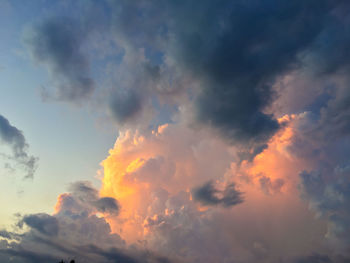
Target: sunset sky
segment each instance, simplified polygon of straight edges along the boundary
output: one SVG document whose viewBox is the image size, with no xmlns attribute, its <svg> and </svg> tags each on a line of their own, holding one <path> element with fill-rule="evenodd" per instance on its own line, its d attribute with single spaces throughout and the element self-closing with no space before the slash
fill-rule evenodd
<svg viewBox="0 0 350 263">
<path fill-rule="evenodd" d="M 0 263 L 45 263 L 74 260 L 78 263 L 258 263 L 350 263 L 350 2 L 346 0 L 111 0 L 0 0 Z"/>
</svg>

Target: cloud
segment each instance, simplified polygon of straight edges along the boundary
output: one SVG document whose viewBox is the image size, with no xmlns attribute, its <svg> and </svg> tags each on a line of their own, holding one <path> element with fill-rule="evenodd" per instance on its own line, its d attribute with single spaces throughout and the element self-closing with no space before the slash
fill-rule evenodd
<svg viewBox="0 0 350 263">
<path fill-rule="evenodd" d="M 36 230 L 43 234 L 47 235 L 48 236 L 55 236 L 58 234 L 59 228 L 57 219 L 55 217 L 45 214 L 34 214 L 32 215 L 28 215 L 23 217 L 22 221 L 18 222 L 19 225 L 22 225 L 24 223 L 31 228 Z"/>
<path fill-rule="evenodd" d="M 209 181 L 202 186 L 195 189 L 193 191 L 194 198 L 205 205 L 221 205 L 225 207 L 233 206 L 239 204 L 243 202 L 242 193 L 237 190 L 234 183 L 227 185 L 224 190 L 220 190 L 216 189 L 212 181 Z"/>
<path fill-rule="evenodd" d="M 272 182 L 271 178 L 264 176 L 262 176 L 259 180 L 261 187 L 262 191 L 263 191 L 267 194 L 280 192 L 280 191 L 284 184 L 285 183 L 283 179 L 279 178 L 278 178 L 273 181 Z"/>
<path fill-rule="evenodd" d="M 109 107 L 112 117 L 119 123 L 124 123 L 128 120 L 135 116 L 142 108 L 142 104 L 143 104 L 142 100 L 138 94 L 135 90 L 126 90 L 113 94 Z"/>
<path fill-rule="evenodd" d="M 54 19 L 56 18 L 49 19 L 36 26 L 30 31 L 28 31 L 25 37 L 25 42 L 28 46 L 35 61 L 46 66 L 53 80 L 53 84 L 56 93 L 52 94 L 50 90 L 45 90 L 43 95 L 60 100 L 75 102 L 83 100 L 91 96 L 95 86 L 94 82 L 89 73 L 89 62 L 87 57 L 83 52 L 82 47 L 86 37 L 87 32 L 76 20 L 66 17 L 67 18 Z"/>
<path fill-rule="evenodd" d="M 200 7 L 193 2 L 174 4 L 170 2 L 158 3 L 151 2 L 147 4 L 143 2 L 133 3 L 115 2 L 113 6 L 116 11 L 114 28 L 120 42 L 137 49 L 144 49 L 146 58 L 162 67 L 167 67 L 169 61 L 178 66 L 172 71 L 173 76 L 182 71 L 188 71 L 194 83 L 198 83 L 199 89 L 195 89 L 193 102 L 195 106 L 195 113 L 198 121 L 213 127 L 232 142 L 246 144 L 261 151 L 266 143 L 279 128 L 279 124 L 273 115 L 266 112 L 266 108 L 276 99 L 273 86 L 277 78 L 284 76 L 291 71 L 305 66 L 314 70 L 310 59 L 303 59 L 304 54 L 324 58 L 320 53 L 332 53 L 316 48 L 319 43 L 328 43 L 322 35 L 332 31 L 333 24 L 338 18 L 331 12 L 342 6 L 339 2 L 326 1 L 317 1 L 318 9 L 313 8 L 317 2 L 307 2 L 299 1 L 292 3 L 288 1 L 261 3 L 254 1 L 240 1 L 233 3 L 229 1 L 222 1 L 218 4 L 214 4 L 210 1 L 202 1 Z M 158 51 L 160 59 L 154 59 L 154 50 Z M 336 23 L 344 23 L 344 18 Z M 193 87 L 190 82 L 188 89 Z M 133 17 L 132 23 L 129 17 Z"/>
<path fill-rule="evenodd" d="M 69 188 L 70 193 L 61 194 L 59 197 L 59 200 L 56 206 L 56 210 L 57 210 L 61 213 L 79 213 L 88 211 L 91 212 L 98 212 L 112 214 L 117 215 L 119 211 L 120 207 L 117 200 L 113 198 L 109 197 L 99 197 L 98 192 L 92 185 L 89 181 L 78 181 L 71 184 Z"/>
<path fill-rule="evenodd" d="M 319 171 L 313 171 L 309 173 L 305 171 L 300 174 L 303 193 L 304 197 L 309 200 L 311 209 L 317 211 L 320 217 L 325 218 L 328 222 L 328 228 L 327 237 L 332 246 L 340 253 L 344 253 L 349 256 L 348 246 L 346 245 L 349 241 L 350 217 L 349 209 L 350 205 L 350 193 L 349 189 L 350 183 L 348 179 L 349 173 L 349 167 L 335 167 L 333 172 L 327 169 Z"/>
<path fill-rule="evenodd" d="M 292 142 L 293 132 L 291 122 L 286 125 L 274 136 L 266 149 L 250 162 L 240 160 L 240 151 L 215 134 L 215 132 L 206 130 L 194 130 L 186 125 L 177 123 L 160 126 L 152 131 L 128 130 L 121 133 L 109 155 L 102 163 L 104 170 L 101 193 L 118 199 L 121 207 L 119 217 L 108 217 L 113 231 L 117 233 L 128 243 L 140 241 L 149 249 L 165 255 L 180 262 L 262 262 L 267 263 L 288 262 L 298 256 L 327 251 L 324 245 L 324 236 L 326 232 L 326 222 L 315 218 L 313 212 L 308 210 L 308 203 L 299 198 L 297 174 L 305 164 L 298 159 L 291 158 L 287 149 Z M 200 199 L 196 198 L 196 190 L 200 190 Z M 261 177 L 265 183 L 264 188 L 261 183 Z M 227 205 L 230 209 L 221 209 Z"/>
<path fill-rule="evenodd" d="M 119 246 L 124 242 L 144 242 L 146 247 L 164 253 L 181 261 L 196 262 L 346 262 L 349 240 L 349 148 L 349 50 L 349 4 L 345 1 L 323 0 L 300 1 L 276 0 L 261 1 L 247 0 L 213 2 L 204 0 L 199 5 L 197 1 L 162 1 L 114 1 L 106 4 L 111 11 L 102 22 L 96 22 L 103 30 L 97 35 L 91 34 L 85 25 L 94 24 L 85 12 L 83 21 L 50 19 L 35 27 L 29 45 L 36 60 L 46 65 L 58 84 L 56 98 L 73 101 L 89 99 L 95 85 L 89 73 L 89 67 L 104 64 L 102 78 L 107 77 L 105 90 L 99 90 L 96 95 L 108 109 L 111 115 L 123 128 L 108 158 L 103 162 L 104 174 L 101 192 L 105 197 L 100 197 L 95 189 L 87 182 L 72 184 L 70 193 L 60 194 L 54 217 L 59 220 L 58 237 L 69 224 L 82 231 L 74 234 L 84 240 L 86 232 L 100 242 L 91 245 L 83 242 L 82 251 L 92 250 L 92 257 L 119 258 L 132 262 L 133 258 Z M 104 51 L 107 44 L 99 46 L 102 60 L 92 61 L 91 50 L 83 48 L 102 35 L 116 52 Z M 35 215 L 28 225 L 34 233 L 54 232 L 50 223 L 47 229 L 39 229 L 36 222 L 48 219 Z M 165 104 L 171 109 L 166 120 L 157 120 Z M 174 123 L 149 129 L 156 121 Z M 111 251 L 104 245 L 112 241 L 117 243 Z M 108 240 L 111 227 L 118 235 Z M 215 206 L 232 206 L 232 209 L 219 209 Z M 96 213 L 108 214 L 103 218 L 97 218 Z M 75 237 L 65 234 L 75 244 Z M 85 77 L 92 86 L 84 84 Z M 7 231 L 2 236 L 11 236 Z"/>
<path fill-rule="evenodd" d="M 315 254 L 304 258 L 302 258 L 296 261 L 296 263 L 329 263 L 333 262 L 328 256 L 324 255 Z"/>
<path fill-rule="evenodd" d="M 290 144 L 286 149 L 292 158 L 301 160 L 305 164 L 299 167 L 300 171 L 295 174 L 299 174 L 299 187 L 303 200 L 308 203 L 311 211 L 315 212 L 317 217 L 327 221 L 327 231 L 325 238 L 330 248 L 334 251 L 348 257 L 349 253 L 347 244 L 349 243 L 349 224 L 350 216 L 347 212 L 349 209 L 350 192 L 348 190 L 349 182 L 348 178 L 349 172 L 349 162 L 347 157 L 349 154 L 349 140 L 347 110 L 347 104 L 348 96 L 346 91 L 348 83 L 340 76 L 334 76 L 331 95 L 325 103 L 317 104 L 308 111 L 301 114 L 292 121 L 293 133 Z M 326 90 L 326 87 L 321 86 L 320 89 Z"/>
<path fill-rule="evenodd" d="M 222 1 L 218 4 L 211 1 L 202 1 L 200 7 L 195 1 L 175 3 L 168 1 L 133 2 L 121 1 L 93 4 L 84 8 L 78 4 L 77 9 L 81 8 L 83 20 L 62 17 L 50 18 L 35 27 L 27 41 L 35 60 L 47 65 L 54 79 L 59 80 L 57 97 L 66 100 L 83 100 L 91 95 L 95 85 L 89 73 L 89 65 L 99 65 L 109 73 L 101 77 L 109 79 L 103 83 L 107 88 L 101 88 L 101 101 L 118 124 L 135 124 L 147 127 L 162 111 L 162 103 L 166 102 L 174 108 L 169 115 L 176 114 L 178 109 L 185 107 L 191 111 L 196 122 L 211 127 L 231 142 L 243 148 L 243 157 L 251 159 L 265 149 L 267 143 L 280 128 L 275 113 L 268 110 L 277 97 L 274 86 L 278 80 L 298 69 L 323 76 L 346 70 L 347 23 L 349 18 L 341 11 L 349 6 L 344 2 L 327 0 L 306 2 L 302 1 L 270 1 L 262 3 L 255 1 Z M 319 65 L 327 65 L 333 69 L 318 70 Z M 101 55 L 101 59 L 94 60 L 96 53 Z M 333 56 L 331 50 L 338 50 L 337 56 Z M 325 60 L 321 63 L 316 62 L 319 58 Z"/>
<path fill-rule="evenodd" d="M 25 178 L 33 178 L 37 165 L 38 158 L 29 155 L 27 152 L 28 145 L 22 131 L 18 130 L 15 126 L 12 126 L 8 120 L 4 116 L 0 115 L 0 142 L 10 147 L 12 151 L 12 156 L 8 156 L 9 160 L 14 160 L 16 164 L 22 166 L 26 173 Z"/>
<path fill-rule="evenodd" d="M 18 262 L 22 263 L 37 262 L 57 262 L 62 259 L 66 260 L 70 259 L 74 259 L 78 262 L 99 262 L 103 263 L 116 262 L 143 263 L 161 263 L 170 262 L 167 258 L 160 256 L 149 251 L 144 250 L 136 244 L 132 246 L 127 246 L 120 236 L 112 233 L 109 225 L 103 217 L 98 217 L 96 213 L 101 212 L 107 215 L 115 215 L 115 209 L 116 199 L 109 197 L 104 197 L 97 199 L 97 191 L 87 182 L 76 182 L 71 185 L 72 192 L 59 196 L 56 214 L 51 215 L 42 213 L 25 215 L 20 217 L 17 223 L 19 229 L 13 232 L 2 230 L 0 235 L 3 239 L 0 242 L 0 258 L 5 262 Z M 74 210 L 61 203 L 74 202 L 80 205 L 79 209 Z M 92 207 L 95 204 L 95 200 L 98 204 L 93 211 Z"/>
<path fill-rule="evenodd" d="M 334 65 L 333 68 L 344 68 L 347 59 L 335 59 L 330 51 L 340 43 L 347 43 L 347 37 L 342 33 L 348 22 L 344 15 L 337 14 L 348 5 L 340 2 L 325 0 L 317 3 L 318 8 L 314 8 L 316 1 L 307 2 L 299 1 L 291 3 L 287 1 L 262 3 L 254 1 L 240 1 L 233 3 L 229 1 L 222 1 L 218 4 L 214 4 L 210 1 L 202 1 L 200 7 L 194 2 L 173 4 L 169 1 L 161 4 L 140 2 L 134 3 L 116 2 L 112 5 L 115 11 L 113 29 L 117 37 L 116 41 L 123 47 L 128 46 L 127 50 L 143 50 L 144 59 L 160 68 L 170 69 L 170 76 L 190 77 L 185 89 L 191 90 L 194 115 L 198 122 L 214 128 L 230 141 L 248 149 L 242 157 L 250 159 L 266 148 L 266 144 L 280 127 L 274 114 L 267 110 L 277 98 L 274 88 L 277 80 L 296 70 L 305 70 L 325 76 L 325 70 L 321 71 L 316 67 L 320 65 L 311 58 L 321 58 L 325 60 L 322 65 Z M 157 90 L 143 87 L 136 91 L 143 99 L 158 95 Z M 169 71 L 159 70 L 157 79 L 170 79 L 164 73 Z M 328 41 L 333 33 L 342 41 Z M 141 104 L 140 100 L 129 104 L 135 109 Z M 343 48 L 339 48 L 339 58 L 343 58 L 342 54 L 346 54 Z M 189 103 L 183 100 L 175 102 L 180 105 Z M 142 80 L 147 80 L 148 77 L 136 74 Z M 164 85 L 164 81 L 157 81 L 154 85 Z M 129 105 L 121 108 L 130 109 Z M 186 75 L 181 74 L 186 70 Z M 129 17 L 133 17 L 132 23 Z"/>
</svg>

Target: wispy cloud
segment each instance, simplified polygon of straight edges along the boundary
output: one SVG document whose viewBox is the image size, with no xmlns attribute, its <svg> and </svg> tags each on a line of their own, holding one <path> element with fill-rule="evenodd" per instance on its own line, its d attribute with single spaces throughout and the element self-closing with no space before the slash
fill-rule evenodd
<svg viewBox="0 0 350 263">
<path fill-rule="evenodd" d="M 24 168 L 25 172 L 25 178 L 33 178 L 35 171 L 37 167 L 38 158 L 30 155 L 27 153 L 28 145 L 24 136 L 22 132 L 14 126 L 10 124 L 10 123 L 4 116 L 0 115 L 0 141 L 1 143 L 10 147 L 12 151 L 12 155 L 9 156 L 5 155 L 9 159 L 14 161 L 18 165 Z"/>
</svg>

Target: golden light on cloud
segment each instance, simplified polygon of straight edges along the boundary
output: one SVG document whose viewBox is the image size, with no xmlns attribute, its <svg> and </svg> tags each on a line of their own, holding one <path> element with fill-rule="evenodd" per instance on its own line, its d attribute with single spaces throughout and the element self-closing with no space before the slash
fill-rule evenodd
<svg viewBox="0 0 350 263">
<path fill-rule="evenodd" d="M 66 196 L 67 198 L 68 194 L 66 193 L 62 193 L 64 194 L 61 194 L 58 196 L 57 201 L 54 208 L 54 214 L 56 214 L 60 211 L 61 211 L 64 199 L 65 199 Z"/>
<path fill-rule="evenodd" d="M 114 232 L 118 232 L 127 242 L 135 242 L 142 239 L 151 234 L 152 224 L 161 224 L 165 218 L 173 216 L 175 212 L 172 200 L 179 195 L 199 213 L 209 212 L 210 208 L 195 201 L 190 190 L 210 180 L 214 180 L 216 187 L 222 188 L 234 180 L 243 192 L 247 202 L 246 207 L 257 207 L 263 202 L 270 202 L 276 211 L 282 209 L 282 202 L 288 200 L 291 206 L 298 207 L 299 201 L 294 194 L 298 179 L 297 175 L 303 167 L 302 161 L 291 157 L 288 150 L 294 135 L 293 120 L 298 116 L 286 115 L 278 120 L 282 125 L 281 130 L 271 139 L 266 149 L 255 157 L 252 162 L 243 161 L 238 167 L 232 154 L 232 147 L 216 141 L 208 141 L 205 137 L 201 138 L 195 132 L 181 128 L 185 135 L 178 142 L 175 136 L 180 131 L 172 132 L 179 127 L 164 125 L 159 127 L 146 136 L 135 132 L 128 131 L 120 135 L 109 155 L 102 163 L 104 174 L 102 181 L 101 196 L 111 196 L 117 199 L 121 205 L 120 215 L 116 218 L 112 217 L 107 218 Z M 222 158 L 223 162 L 221 166 L 212 159 L 225 152 Z M 244 174 L 249 177 L 249 181 L 240 180 L 237 174 Z M 274 200 L 269 197 L 276 194 L 284 194 L 284 197 Z"/>
</svg>

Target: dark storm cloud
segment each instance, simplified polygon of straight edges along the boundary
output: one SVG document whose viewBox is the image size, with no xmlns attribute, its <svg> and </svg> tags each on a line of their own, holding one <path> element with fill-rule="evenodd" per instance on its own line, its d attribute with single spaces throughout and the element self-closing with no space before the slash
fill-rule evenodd
<svg viewBox="0 0 350 263">
<path fill-rule="evenodd" d="M 245 145 L 251 153 L 248 158 L 262 151 L 273 134 L 280 128 L 274 116 L 266 111 L 275 97 L 272 87 L 276 80 L 293 70 L 304 67 L 322 74 L 338 71 L 347 67 L 349 54 L 346 47 L 350 40 L 348 30 L 349 19 L 343 10 L 347 10 L 348 6 L 345 1 L 317 0 L 306 1 L 270 0 L 264 2 L 252 0 L 226 1 L 215 2 L 206 0 L 199 5 L 197 1 L 116 1 L 106 3 L 110 10 L 101 21 L 91 22 L 95 17 L 93 10 L 83 13 L 84 18 L 78 24 L 75 20 L 62 18 L 50 19 L 36 27 L 28 41 L 35 59 L 47 65 L 55 78 L 59 79 L 58 97 L 68 100 L 87 98 L 93 89 L 93 82 L 89 75 L 89 64 L 82 48 L 91 27 L 98 28 L 122 50 L 121 61 L 116 61 L 117 68 L 114 72 L 118 77 L 106 102 L 113 117 L 120 123 L 139 120 L 134 118 L 153 105 L 149 101 L 156 98 L 165 90 L 180 90 L 184 83 L 189 90 L 193 87 L 183 79 L 190 75 L 194 82 L 200 87 L 192 98 L 195 108 L 197 120 L 214 128 L 231 141 Z M 329 68 L 317 69 L 321 64 Z"/>
<path fill-rule="evenodd" d="M 50 19 L 34 27 L 25 37 L 25 42 L 28 45 L 33 57 L 36 61 L 45 65 L 48 69 L 53 79 L 56 90 L 52 97 L 59 100 L 74 101 L 78 101 L 86 98 L 90 96 L 94 89 L 94 81 L 89 75 L 89 62 L 82 50 L 82 46 L 85 40 L 87 31 L 76 21 L 66 17 Z M 49 92 L 48 96 L 52 96 Z"/>
<path fill-rule="evenodd" d="M 25 178 L 32 178 L 37 167 L 37 163 L 38 159 L 36 157 L 28 155 L 27 151 L 28 145 L 24 136 L 22 132 L 14 126 L 12 126 L 8 120 L 4 116 L 0 115 L 0 143 L 7 145 L 12 149 L 13 156 L 9 156 L 10 161 L 12 159 L 19 165 L 24 167 L 26 174 Z"/>
<path fill-rule="evenodd" d="M 160 75 L 160 68 L 152 63 L 149 59 L 145 57 L 145 51 L 136 49 L 128 46 L 126 43 L 125 52 L 123 56 L 121 64 L 116 69 L 116 79 L 111 90 L 110 95 L 107 101 L 109 113 L 119 124 L 134 123 L 138 122 L 146 124 L 149 119 L 145 120 L 141 120 L 140 116 L 146 112 L 153 108 L 152 103 L 152 99 L 155 99 L 157 94 L 159 95 L 165 93 L 160 87 L 160 82 L 165 78 Z"/>
<path fill-rule="evenodd" d="M 265 142 L 275 133 L 279 126 L 277 122 L 272 115 L 264 113 L 265 107 L 269 105 L 273 99 L 272 85 L 277 77 L 299 66 L 298 55 L 313 42 L 321 31 L 331 9 L 331 1 L 223 1 L 216 3 L 209 1 L 203 1 L 198 9 L 190 10 L 191 5 L 183 5 L 185 9 L 178 9 L 185 13 L 185 22 L 178 22 L 176 45 L 175 49 L 184 66 L 191 70 L 202 79 L 202 90 L 197 100 L 198 117 L 200 121 L 209 124 L 221 131 L 223 135 L 234 140 L 249 142 Z"/>
<path fill-rule="evenodd" d="M 224 190 L 220 190 L 216 189 L 212 181 L 209 181 L 202 186 L 193 190 L 194 199 L 206 205 L 221 205 L 225 207 L 230 207 L 242 203 L 244 200 L 242 196 L 242 192 L 238 191 L 233 183 L 226 186 Z"/>
<path fill-rule="evenodd" d="M 304 66 L 316 72 L 314 58 L 325 58 L 324 64 L 336 68 L 347 62 L 347 36 L 341 33 L 347 30 L 345 17 L 338 18 L 337 12 L 345 5 L 343 1 L 316 0 L 308 1 L 270 1 L 253 1 L 220 1 L 219 3 L 211 1 L 201 1 L 200 5 L 194 1 L 138 2 L 119 1 L 112 4 L 116 11 L 114 29 L 127 45 L 148 50 L 148 59 L 155 61 L 152 50 L 156 49 L 163 57 L 169 57 L 179 67 L 174 71 L 188 71 L 199 82 L 200 90 L 194 101 L 196 108 L 196 116 L 200 123 L 204 123 L 220 131 L 222 135 L 234 142 L 252 147 L 251 155 L 255 155 L 265 148 L 266 143 L 280 127 L 273 115 L 266 113 L 266 109 L 275 98 L 272 87 L 276 79 Z M 336 32 L 332 29 L 336 23 L 343 25 Z M 339 45 L 338 55 L 334 57 L 332 51 Z M 332 34 L 345 41 L 332 41 Z M 155 60 L 163 66 L 168 64 L 165 60 Z M 131 104 L 138 105 L 135 101 L 130 100 Z M 127 105 L 126 112 L 132 112 Z"/>
<path fill-rule="evenodd" d="M 315 69 L 316 73 L 321 74 L 331 74 L 340 71 L 345 73 L 349 71 L 350 62 L 349 64 L 350 53 L 348 47 L 350 40 L 350 32 L 349 27 L 350 19 L 349 15 L 350 7 L 349 2 L 345 1 L 335 1 L 337 4 L 333 11 L 333 16 L 328 20 L 326 25 L 316 40 L 306 52 L 306 57 Z"/>
<path fill-rule="evenodd" d="M 135 116 L 142 108 L 143 102 L 140 96 L 136 91 L 132 90 L 127 90 L 120 92 L 116 92 L 112 95 L 109 106 L 110 111 L 112 115 L 115 119 L 117 121 L 120 123 L 124 123 L 128 120 Z"/>
</svg>

